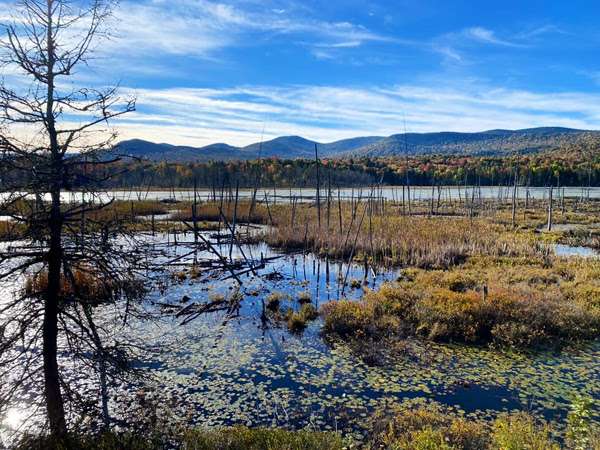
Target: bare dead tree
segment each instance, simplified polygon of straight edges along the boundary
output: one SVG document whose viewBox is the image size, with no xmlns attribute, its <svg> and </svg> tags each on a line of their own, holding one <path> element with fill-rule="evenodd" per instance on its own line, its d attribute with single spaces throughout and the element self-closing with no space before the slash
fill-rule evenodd
<svg viewBox="0 0 600 450">
<path fill-rule="evenodd" d="M 0 247 L 0 282 L 28 282 L 0 303 L 0 400 L 8 400 L 26 386 L 40 384 L 50 432 L 59 437 L 67 432 L 67 408 L 79 396 L 61 373 L 61 353 L 71 352 L 70 357 L 87 361 L 105 383 L 109 365 L 122 366 L 121 350 L 102 342 L 102 326 L 95 323 L 94 312 L 97 307 L 122 297 L 133 298 L 139 291 L 128 284 L 136 278 L 134 267 L 136 255 L 126 238 L 115 240 L 120 230 L 118 221 L 94 220 L 95 215 L 112 203 L 97 190 L 108 177 L 108 168 L 116 159 L 106 156 L 106 151 L 112 148 L 116 134 L 109 127 L 110 120 L 135 109 L 135 99 L 119 96 L 116 87 L 78 87 L 72 80 L 78 69 L 89 63 L 94 45 L 107 35 L 106 21 L 113 7 L 112 0 L 21 0 L 11 22 L 3 25 L 5 35 L 0 42 L 0 66 L 6 74 L 18 74 L 4 77 L 0 85 L 0 210 L 20 225 L 20 241 Z M 80 192 L 75 201 L 65 201 L 64 194 L 70 191 Z M 107 416 L 105 385 L 102 387 L 103 409 Z"/>
</svg>

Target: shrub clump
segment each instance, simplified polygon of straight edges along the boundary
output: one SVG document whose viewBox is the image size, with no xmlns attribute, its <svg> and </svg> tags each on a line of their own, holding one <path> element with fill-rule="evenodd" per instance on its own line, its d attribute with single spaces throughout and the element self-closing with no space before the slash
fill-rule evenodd
<svg viewBox="0 0 600 450">
<path fill-rule="evenodd" d="M 297 299 L 298 301 L 301 305 L 304 304 L 311 303 L 312 300 L 310 292 L 306 291 L 302 291 L 297 295 Z"/>
<path fill-rule="evenodd" d="M 491 421 L 469 418 L 459 415 L 436 403 L 431 403 L 426 405 L 412 408 L 402 406 L 390 417 L 375 420 L 374 433 L 368 447 L 371 450 L 383 448 L 398 450 L 507 450 L 557 450 L 562 447 L 552 438 L 552 429 L 548 424 L 527 413 L 521 412 L 506 413 Z M 567 448 L 577 448 L 567 444 Z"/>
<path fill-rule="evenodd" d="M 435 402 L 424 404 L 419 403 L 411 406 L 406 404 L 396 407 L 395 411 L 383 415 L 379 414 L 374 418 L 372 435 L 366 447 L 370 450 L 380 449 L 407 450 L 427 450 L 432 449 L 459 450 L 557 450 L 561 448 L 572 449 L 597 449 L 600 441 L 596 440 L 597 429 L 592 427 L 587 420 L 579 421 L 579 426 L 574 427 L 570 418 L 566 432 L 567 438 L 562 447 L 557 438 L 557 428 L 551 427 L 548 423 L 525 412 L 519 411 L 501 414 L 494 420 L 486 420 L 467 417 Z"/>
<path fill-rule="evenodd" d="M 279 292 L 271 292 L 266 298 L 266 307 L 269 311 L 274 312 L 275 312 L 279 311 L 281 304 L 282 301 L 286 298 L 285 295 Z"/>
<path fill-rule="evenodd" d="M 490 448 L 491 441 L 489 428 L 485 422 L 469 420 L 445 410 L 439 404 L 434 403 L 416 408 L 401 408 L 391 418 L 381 419 L 376 419 L 374 434 L 370 445 L 371 449 L 381 448 L 392 449 L 434 449 L 449 450 L 454 449 L 477 450 Z"/>
<path fill-rule="evenodd" d="M 359 302 L 347 301 L 331 302 L 323 306 L 324 333 L 349 339 L 355 338 L 417 335 L 435 341 L 452 341 L 476 344 L 484 343 L 516 347 L 530 347 L 600 337 L 600 303 L 596 294 L 600 289 L 599 281 L 596 277 L 600 266 L 597 262 L 566 262 L 549 268 L 533 267 L 525 265 L 505 266 L 497 262 L 491 265 L 464 267 L 450 271 L 418 271 L 414 278 L 383 286 L 377 291 L 368 291 Z"/>
<path fill-rule="evenodd" d="M 152 437 L 144 437 L 130 433 L 104 433 L 100 435 L 71 435 L 60 440 L 49 438 L 27 438 L 16 448 L 20 450 L 90 450 L 94 449 L 111 450 L 161 450 L 172 448 L 191 450 L 341 450 L 345 447 L 342 439 L 338 434 L 326 432 L 292 431 L 275 428 L 259 428 L 253 429 L 239 426 L 212 430 L 195 429 L 185 431 L 168 442 L 158 433 Z"/>
<path fill-rule="evenodd" d="M 129 298 L 140 298 L 145 293 L 145 289 L 143 285 L 139 280 L 131 279 L 108 278 L 92 269 L 84 268 L 73 268 L 68 275 L 61 273 L 60 286 L 60 297 L 64 300 L 68 300 L 75 297 L 82 301 L 92 304 L 97 304 L 114 301 L 121 296 L 125 296 Z M 27 278 L 24 284 L 24 294 L 31 297 L 38 297 L 44 294 L 48 288 L 48 272 L 44 270 Z"/>
<path fill-rule="evenodd" d="M 303 331 L 307 327 L 308 323 L 314 320 L 318 317 L 318 311 L 313 305 L 309 303 L 303 304 L 298 312 L 292 310 L 288 310 L 287 317 L 287 323 L 288 329 L 292 332 L 298 333 Z"/>
</svg>

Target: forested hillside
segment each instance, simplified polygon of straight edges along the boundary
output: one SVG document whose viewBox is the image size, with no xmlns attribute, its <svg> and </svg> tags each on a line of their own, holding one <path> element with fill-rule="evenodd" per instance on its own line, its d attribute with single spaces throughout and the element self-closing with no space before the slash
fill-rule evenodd
<svg viewBox="0 0 600 450">
<path fill-rule="evenodd" d="M 287 159 L 298 158 L 313 158 L 316 145 L 319 155 L 329 157 L 384 157 L 389 156 L 439 154 L 470 155 L 502 155 L 535 153 L 574 146 L 591 139 L 600 139 L 600 132 L 551 127 L 520 130 L 494 130 L 477 133 L 460 133 L 448 132 L 419 134 L 415 133 L 398 134 L 387 137 L 368 136 L 342 140 L 329 143 L 321 143 L 296 136 L 279 137 L 271 140 L 242 147 L 236 147 L 221 143 L 213 144 L 203 147 L 177 146 L 166 144 L 158 144 L 141 140 L 122 141 L 115 149 L 116 153 L 154 161 L 181 162 L 198 162 L 216 160 L 224 161 L 275 157 Z"/>
</svg>

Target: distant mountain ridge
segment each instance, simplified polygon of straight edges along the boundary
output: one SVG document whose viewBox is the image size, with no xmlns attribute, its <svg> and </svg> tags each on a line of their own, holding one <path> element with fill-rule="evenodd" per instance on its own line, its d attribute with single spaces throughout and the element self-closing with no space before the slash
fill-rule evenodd
<svg viewBox="0 0 600 450">
<path fill-rule="evenodd" d="M 260 157 L 299 158 L 313 158 L 316 143 L 320 157 L 372 157 L 433 154 L 474 155 L 500 155 L 512 153 L 530 153 L 556 149 L 567 145 L 571 145 L 590 134 L 600 137 L 600 131 L 593 131 L 554 127 L 545 127 L 517 130 L 492 130 L 474 133 L 448 132 L 395 134 L 388 137 L 374 136 L 359 137 L 341 140 L 329 143 L 320 143 L 298 136 L 284 136 L 260 143 L 256 143 L 243 147 L 237 147 L 222 143 L 217 143 L 202 147 L 180 146 L 154 143 L 138 139 L 123 141 L 118 144 L 115 152 L 135 157 L 156 161 L 185 162 L 197 162 L 213 160 L 226 160 L 255 159 Z"/>
</svg>

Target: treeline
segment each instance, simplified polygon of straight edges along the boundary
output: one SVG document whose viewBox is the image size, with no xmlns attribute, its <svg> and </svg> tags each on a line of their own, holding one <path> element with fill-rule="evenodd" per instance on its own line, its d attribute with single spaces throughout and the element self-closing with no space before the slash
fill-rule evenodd
<svg viewBox="0 0 600 450">
<path fill-rule="evenodd" d="M 238 183 L 242 189 L 256 186 L 299 187 L 311 187 L 316 185 L 317 179 L 316 164 L 314 160 L 298 159 L 285 160 L 276 158 L 269 158 L 260 160 L 218 161 L 195 163 L 152 163 L 142 162 L 121 164 L 111 182 L 112 187 L 148 186 L 164 188 L 192 188 L 195 182 L 198 187 L 208 188 L 224 186 L 234 186 Z M 377 171 L 366 171 L 362 165 L 350 164 L 346 161 L 338 160 L 320 161 L 319 168 L 319 175 L 322 185 L 343 186 L 368 185 L 378 182 Z"/>
<path fill-rule="evenodd" d="M 518 185 L 595 187 L 600 186 L 600 155 L 584 157 L 577 153 L 555 152 L 551 153 L 498 157 L 476 156 L 451 156 L 447 155 L 371 158 L 323 159 L 318 163 L 320 186 L 344 187 L 373 185 L 380 182 L 385 185 L 400 185 L 408 183 L 412 185 L 513 185 L 516 176 Z M 200 188 L 217 188 L 239 184 L 240 188 L 261 187 L 314 187 L 317 183 L 317 165 L 315 160 L 270 158 L 261 160 L 221 161 L 190 163 L 177 163 L 125 160 L 105 165 L 84 167 L 83 173 L 65 173 L 71 190 L 77 190 L 92 178 L 101 182 L 104 188 L 125 188 L 142 187 L 165 188 L 192 188 L 195 184 Z M 23 182 L 29 172 L 25 169 L 15 171 L 8 168 L 0 168 L 0 188 L 6 190 L 16 181 Z M 36 163 L 32 174 L 44 164 Z"/>
<path fill-rule="evenodd" d="M 404 158 L 366 158 L 321 160 L 319 164 L 319 177 L 322 186 L 363 186 L 381 182 L 387 185 L 401 185 L 408 182 L 412 185 L 512 185 L 516 177 L 519 185 L 544 186 L 600 186 L 600 157 L 584 159 L 571 154 L 539 154 L 508 157 L 423 156 Z M 109 187 L 120 188 L 139 186 L 148 186 L 160 188 L 191 188 L 195 184 L 199 187 L 239 186 L 245 188 L 256 186 L 299 187 L 311 187 L 317 184 L 317 165 L 314 160 L 300 159 L 289 160 L 270 158 L 261 160 L 194 163 L 174 163 L 122 162 L 113 167 L 113 174 L 109 182 Z"/>
</svg>

